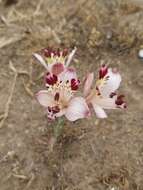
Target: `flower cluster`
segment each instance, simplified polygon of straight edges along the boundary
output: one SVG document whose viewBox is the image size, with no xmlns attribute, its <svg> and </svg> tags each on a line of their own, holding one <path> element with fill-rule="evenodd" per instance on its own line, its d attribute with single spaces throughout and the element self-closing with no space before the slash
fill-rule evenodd
<svg viewBox="0 0 143 190">
<path fill-rule="evenodd" d="M 46 71 L 44 79 L 45 85 L 46 90 L 40 90 L 36 95 L 38 101 L 46 110 L 47 116 L 50 120 L 54 120 L 58 117 L 65 115 L 66 118 L 71 121 L 76 121 L 77 119 L 86 118 L 90 116 L 93 108 L 98 118 L 106 118 L 107 114 L 105 113 L 104 109 L 115 109 L 122 108 L 122 109 L 126 108 L 126 104 L 124 100 L 124 95 L 117 95 L 116 91 L 119 87 L 121 81 L 121 77 L 119 73 L 116 68 L 108 68 L 107 65 L 101 65 L 101 68 L 99 70 L 99 76 L 97 81 L 92 85 L 94 78 L 94 73 L 89 73 L 85 79 L 84 82 L 83 92 L 83 96 L 77 96 L 75 92 L 79 89 L 80 82 L 77 76 L 76 70 L 72 67 L 69 66 L 74 55 L 76 51 L 75 47 L 70 53 L 68 49 L 61 50 L 59 49 L 45 48 L 39 53 L 35 53 L 34 56 L 38 61 L 41 64 L 45 67 Z"/>
</svg>

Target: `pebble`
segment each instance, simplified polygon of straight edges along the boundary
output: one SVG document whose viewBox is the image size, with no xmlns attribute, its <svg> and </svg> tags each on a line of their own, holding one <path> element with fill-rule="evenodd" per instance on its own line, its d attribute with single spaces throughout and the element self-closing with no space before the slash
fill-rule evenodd
<svg viewBox="0 0 143 190">
<path fill-rule="evenodd" d="M 138 53 L 138 57 L 141 59 L 143 59 L 143 49 L 140 49 Z"/>
<path fill-rule="evenodd" d="M 112 31 L 108 31 L 106 35 L 107 40 L 110 40 L 111 39 L 113 35 Z"/>
</svg>

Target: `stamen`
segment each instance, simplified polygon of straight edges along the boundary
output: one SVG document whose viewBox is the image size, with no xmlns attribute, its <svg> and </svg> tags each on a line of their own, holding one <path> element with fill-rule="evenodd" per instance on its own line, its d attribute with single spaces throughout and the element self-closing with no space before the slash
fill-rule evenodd
<svg viewBox="0 0 143 190">
<path fill-rule="evenodd" d="M 62 57 L 65 58 L 68 54 L 68 49 L 63 49 L 65 50 L 61 51 L 60 48 L 55 49 L 55 50 L 51 48 L 44 48 L 42 51 L 45 57 L 49 58 L 54 57 L 60 57 L 58 58 Z"/>
<path fill-rule="evenodd" d="M 47 48 L 43 49 L 44 56 L 48 58 L 52 57 L 51 56 L 52 50 L 51 48 Z"/>
</svg>

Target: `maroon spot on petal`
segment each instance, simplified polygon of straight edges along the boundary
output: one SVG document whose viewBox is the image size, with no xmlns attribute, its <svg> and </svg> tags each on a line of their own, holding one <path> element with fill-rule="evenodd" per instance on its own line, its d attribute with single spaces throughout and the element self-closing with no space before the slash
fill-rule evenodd
<svg viewBox="0 0 143 190">
<path fill-rule="evenodd" d="M 54 106 L 53 108 L 52 106 L 52 110 L 53 114 L 55 114 L 59 112 L 60 112 L 60 108 L 58 106 Z"/>
<path fill-rule="evenodd" d="M 106 76 L 105 79 L 106 81 L 109 80 L 110 76 Z"/>
<path fill-rule="evenodd" d="M 79 86 L 80 82 L 79 80 L 75 79 L 71 79 L 71 89 L 73 90 L 77 90 Z"/>
<path fill-rule="evenodd" d="M 47 115 L 48 119 L 54 120 L 56 117 L 56 113 L 60 112 L 60 110 L 58 106 L 54 106 L 52 107 L 48 107 L 47 112 L 48 110 Z"/>
<path fill-rule="evenodd" d="M 64 65 L 61 63 L 57 63 L 53 65 L 52 68 L 52 73 L 55 75 L 57 75 L 64 71 Z"/>
<path fill-rule="evenodd" d="M 48 107 L 48 111 L 51 112 L 52 111 L 50 107 Z"/>
<path fill-rule="evenodd" d="M 116 94 L 117 93 L 113 92 L 110 94 L 110 98 L 114 98 L 112 97 L 116 96 Z"/>
<path fill-rule="evenodd" d="M 120 107 L 120 106 L 124 104 L 125 106 L 125 101 L 122 99 L 126 96 L 122 95 L 119 95 L 121 96 L 117 96 L 117 98 L 115 102 L 116 105 Z"/>
<path fill-rule="evenodd" d="M 107 66 L 103 64 L 100 69 L 99 72 L 99 79 L 104 78 L 104 77 L 107 73 L 108 71 L 108 67 Z"/>
<path fill-rule="evenodd" d="M 125 110 L 127 107 L 126 102 L 124 105 Z"/>
<path fill-rule="evenodd" d="M 45 77 L 45 80 L 46 84 L 50 85 L 54 85 L 57 81 L 58 79 L 56 75 L 49 73 L 47 73 Z"/>
<path fill-rule="evenodd" d="M 54 97 L 54 100 L 57 101 L 59 100 L 60 94 L 57 92 Z"/>
</svg>

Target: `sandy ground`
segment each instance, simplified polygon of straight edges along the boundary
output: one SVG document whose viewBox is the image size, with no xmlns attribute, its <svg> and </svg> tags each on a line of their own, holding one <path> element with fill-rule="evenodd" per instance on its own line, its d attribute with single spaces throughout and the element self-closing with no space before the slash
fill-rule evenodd
<svg viewBox="0 0 143 190">
<path fill-rule="evenodd" d="M 143 0 L 77 0 L 35 0 L 31 1 L 27 0 L 0 0 L 0 112 L 0 190 L 112 190 L 143 190 L 143 100 L 143 60 L 138 59 L 138 51 L 143 43 Z M 97 69 L 101 61 L 109 62 L 111 66 L 115 66 L 120 69 L 123 79 L 120 91 L 126 95 L 126 99 L 128 103 L 128 109 L 125 111 L 108 111 L 109 117 L 105 120 L 98 120 L 94 114 L 91 119 L 79 121 L 72 123 L 65 121 L 64 132 L 55 145 L 53 152 L 50 151 L 50 147 L 51 129 L 44 114 L 44 111 L 37 102 L 33 96 L 38 90 L 42 89 L 42 78 L 43 68 L 32 59 L 32 53 L 46 46 L 63 47 L 67 47 L 71 48 L 77 46 L 78 50 L 75 58 L 73 64 L 78 70 L 80 78 L 89 70 L 97 73 Z M 12 63 L 17 71 L 12 68 Z"/>
</svg>

